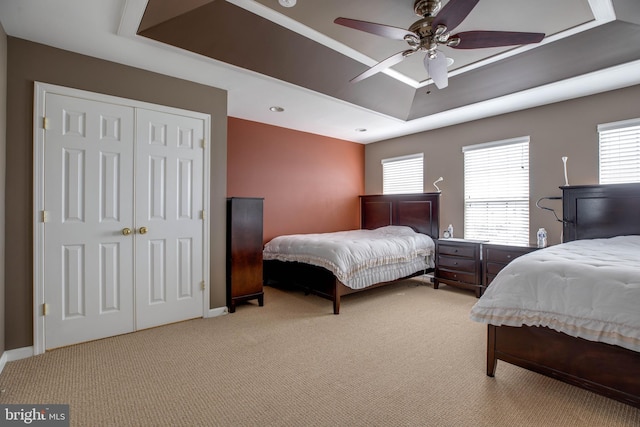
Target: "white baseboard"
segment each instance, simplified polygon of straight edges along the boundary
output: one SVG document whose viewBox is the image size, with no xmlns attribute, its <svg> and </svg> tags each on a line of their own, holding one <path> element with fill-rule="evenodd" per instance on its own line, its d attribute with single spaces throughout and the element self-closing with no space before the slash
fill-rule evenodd
<svg viewBox="0 0 640 427">
<path fill-rule="evenodd" d="M 0 373 L 2 372 L 6 364 L 7 363 L 13 361 L 31 357 L 34 355 L 34 349 L 31 345 L 30 347 L 25 347 L 17 349 L 8 350 L 4 352 L 0 358 Z"/>
<path fill-rule="evenodd" d="M 225 305 L 224 307 L 220 307 L 212 309 L 209 310 L 205 317 L 208 318 L 216 317 L 228 314 L 228 309 Z"/>
<path fill-rule="evenodd" d="M 31 346 L 25 347 L 6 351 L 5 353 L 7 356 L 7 362 L 18 360 L 31 357 L 34 355 L 34 348 Z"/>
</svg>

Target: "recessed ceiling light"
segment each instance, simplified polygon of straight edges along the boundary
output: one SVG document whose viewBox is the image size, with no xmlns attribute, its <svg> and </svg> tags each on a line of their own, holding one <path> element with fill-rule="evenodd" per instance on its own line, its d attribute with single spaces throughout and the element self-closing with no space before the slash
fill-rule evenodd
<svg viewBox="0 0 640 427">
<path fill-rule="evenodd" d="M 368 130 L 364 128 L 356 128 L 355 131 L 358 132 L 365 132 Z"/>
<path fill-rule="evenodd" d="M 285 109 L 279 106 L 273 106 L 269 108 L 270 111 L 275 112 L 283 112 L 284 110 Z"/>
<path fill-rule="evenodd" d="M 284 7 L 292 7 L 296 5 L 296 1 L 298 0 L 279 0 L 279 4 Z"/>
</svg>

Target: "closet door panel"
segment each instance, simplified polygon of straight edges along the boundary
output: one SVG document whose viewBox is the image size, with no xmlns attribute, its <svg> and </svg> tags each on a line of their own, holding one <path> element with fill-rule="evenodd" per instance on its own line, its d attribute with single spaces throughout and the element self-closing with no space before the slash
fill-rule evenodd
<svg viewBox="0 0 640 427">
<path fill-rule="evenodd" d="M 136 285 L 137 293 L 136 316 L 138 329 L 156 326 L 160 324 L 202 316 L 203 296 L 201 285 L 203 279 L 203 219 L 203 151 L 201 142 L 204 137 L 204 120 L 143 109 L 138 109 L 136 113 L 137 131 L 136 182 Z"/>
<path fill-rule="evenodd" d="M 133 227 L 133 187 L 134 109 L 127 107 L 56 94 L 48 94 L 45 113 L 48 123 L 44 136 L 44 205 L 47 219 L 44 223 L 44 298 L 48 309 L 45 318 L 45 348 L 52 348 L 134 331 L 133 297 L 133 235 L 124 235 L 121 230 Z"/>
</svg>

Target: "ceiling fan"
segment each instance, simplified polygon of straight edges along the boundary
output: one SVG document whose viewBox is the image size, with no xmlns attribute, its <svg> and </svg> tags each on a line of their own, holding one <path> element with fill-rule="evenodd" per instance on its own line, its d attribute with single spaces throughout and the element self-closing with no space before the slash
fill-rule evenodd
<svg viewBox="0 0 640 427">
<path fill-rule="evenodd" d="M 451 0 L 441 9 L 441 0 L 414 0 L 414 13 L 422 18 L 411 25 L 408 30 L 396 27 L 340 17 L 334 20 L 334 23 L 387 38 L 406 41 L 410 48 L 394 55 L 380 62 L 352 79 L 351 82 L 358 82 L 397 64 L 419 51 L 425 52 L 424 65 L 430 77 L 440 90 L 448 86 L 447 59 L 444 53 L 437 48 L 442 45 L 458 49 L 472 49 L 527 44 L 540 42 L 546 34 L 541 33 L 498 31 L 470 31 L 462 32 L 452 35 L 451 31 L 460 25 L 480 0 Z"/>
</svg>

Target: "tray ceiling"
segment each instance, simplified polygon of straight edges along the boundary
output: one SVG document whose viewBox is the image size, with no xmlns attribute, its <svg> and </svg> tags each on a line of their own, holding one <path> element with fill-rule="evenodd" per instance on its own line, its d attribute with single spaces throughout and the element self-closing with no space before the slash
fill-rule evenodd
<svg viewBox="0 0 640 427">
<path fill-rule="evenodd" d="M 406 28 L 419 18 L 413 12 L 412 1 L 384 0 L 367 0 L 357 1 L 325 0 L 321 3 L 301 0 L 295 7 L 283 8 L 275 0 L 243 1 L 194 1 L 178 6 L 172 12 L 163 0 L 150 0 L 140 26 L 140 35 L 189 51 L 300 86 L 405 121 L 523 91 L 631 61 L 640 59 L 640 34 L 636 24 L 614 19 L 612 11 L 602 7 L 604 2 L 581 0 L 537 0 L 482 0 L 454 32 L 482 29 L 490 30 L 544 32 L 546 36 L 542 43 L 528 46 L 466 50 L 443 47 L 442 51 L 454 61 L 449 70 L 450 84 L 446 89 L 438 90 L 429 79 L 422 63 L 422 54 L 418 53 L 386 73 L 376 75 L 358 83 L 349 83 L 350 79 L 381 60 L 407 48 L 406 42 L 387 39 L 334 24 L 333 20 L 340 16 Z"/>
<path fill-rule="evenodd" d="M 449 87 L 439 91 L 425 73 L 419 53 L 385 72 L 353 84 L 349 80 L 380 61 L 407 48 L 406 42 L 387 39 L 334 24 L 333 20 L 340 16 L 406 28 L 419 18 L 413 14 L 413 0 L 298 0 L 294 8 L 281 7 L 277 0 L 55 0 L 0 1 L 0 22 L 8 35 L 220 88 L 227 91 L 229 116 L 364 143 L 368 143 L 624 87 L 640 84 L 640 3 L 636 0 L 482 0 L 454 32 L 467 30 L 534 31 L 548 34 L 541 43 L 522 47 L 466 50 L 442 49 L 454 61 L 449 70 Z M 283 113 L 271 113 L 269 106 L 283 106 Z"/>
</svg>

